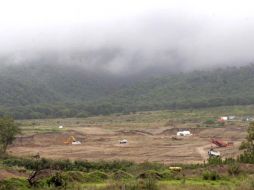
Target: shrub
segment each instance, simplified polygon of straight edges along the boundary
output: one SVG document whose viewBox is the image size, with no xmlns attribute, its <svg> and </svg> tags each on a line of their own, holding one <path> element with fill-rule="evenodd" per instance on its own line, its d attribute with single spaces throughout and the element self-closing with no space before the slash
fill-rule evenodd
<svg viewBox="0 0 254 190">
<path fill-rule="evenodd" d="M 144 162 L 139 165 L 145 170 L 161 170 L 165 168 L 165 165 L 164 165 L 160 163 L 148 162 Z"/>
<path fill-rule="evenodd" d="M 84 178 L 85 182 L 101 182 L 106 180 L 107 178 L 108 180 L 108 175 L 106 173 L 98 171 L 93 171 L 95 172 L 88 173 L 84 175 Z"/>
<path fill-rule="evenodd" d="M 162 179 L 162 175 L 158 172 L 154 170 L 148 170 L 144 172 L 140 174 L 139 174 L 138 178 L 145 179 L 154 179 L 158 180 Z"/>
<path fill-rule="evenodd" d="M 209 165 L 219 165 L 223 164 L 223 159 L 222 161 L 221 157 L 209 157 L 208 162 Z"/>
<path fill-rule="evenodd" d="M 212 171 L 205 171 L 203 174 L 203 179 L 206 180 L 219 180 L 220 178 L 219 174 L 216 173 L 218 172 Z"/>
<path fill-rule="evenodd" d="M 235 164 L 236 162 L 237 161 L 233 158 L 226 158 L 223 163 L 226 164 Z"/>
<path fill-rule="evenodd" d="M 167 170 L 163 170 L 165 171 L 161 172 L 160 171 L 161 179 L 167 180 L 171 179 L 174 179 L 174 175 L 171 171 Z"/>
<path fill-rule="evenodd" d="M 26 158 L 11 158 L 4 160 L 3 164 L 7 165 L 8 166 L 22 166 L 26 168 L 27 169 L 33 170 L 38 169 L 50 169 L 68 171 L 78 170 L 79 171 L 84 171 L 88 172 L 94 170 L 108 171 L 121 170 L 125 171 L 132 166 L 135 165 L 133 162 L 127 161 L 117 161 L 119 160 L 111 161 L 100 161 L 96 162 L 80 161 L 76 161 L 72 162 L 69 160 L 52 160 L 43 158 L 39 160 L 35 160 Z"/>
<path fill-rule="evenodd" d="M 72 182 L 82 182 L 86 181 L 84 179 L 84 174 L 82 172 L 78 171 L 69 171 L 71 172 L 67 172 L 64 174 L 64 178 L 65 177 L 67 181 Z"/>
<path fill-rule="evenodd" d="M 55 187 L 66 187 L 66 180 L 61 173 L 57 172 L 55 175 L 50 178 L 47 182 L 49 186 L 53 185 Z"/>
<path fill-rule="evenodd" d="M 239 160 L 241 162 L 253 164 L 254 162 L 254 143 L 253 145 L 254 137 L 254 122 L 251 122 L 249 126 L 247 132 L 248 132 L 247 135 L 246 140 L 241 143 L 240 150 L 244 150 L 244 153 L 240 155 Z"/>
<path fill-rule="evenodd" d="M 124 171 L 120 170 L 119 170 L 115 172 L 114 171 L 112 178 L 113 176 L 113 179 L 117 180 L 130 179 L 134 177 L 130 174 Z"/>
<path fill-rule="evenodd" d="M 211 118 L 207 119 L 204 123 L 209 125 L 214 124 L 215 124 L 215 120 Z"/>
<path fill-rule="evenodd" d="M 228 171 L 229 175 L 235 176 L 240 174 L 240 165 L 236 163 L 232 164 L 231 163 L 228 167 Z"/>
</svg>

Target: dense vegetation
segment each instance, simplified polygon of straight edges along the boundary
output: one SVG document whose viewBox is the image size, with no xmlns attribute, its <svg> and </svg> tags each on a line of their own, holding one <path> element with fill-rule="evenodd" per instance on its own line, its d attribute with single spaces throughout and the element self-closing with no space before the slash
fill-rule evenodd
<svg viewBox="0 0 254 190">
<path fill-rule="evenodd" d="M 254 123 L 251 123 L 249 127 L 247 133 L 248 131 L 248 134 L 245 141 L 241 143 L 240 149 L 243 149 L 244 151 L 244 153 L 240 156 L 240 160 L 243 162 L 250 163 L 254 164 Z"/>
<path fill-rule="evenodd" d="M 125 113 L 138 111 L 166 109 L 195 108 L 229 105 L 248 105 L 254 103 L 254 65 L 237 68 L 234 67 L 209 71 L 197 71 L 188 73 L 172 74 L 168 76 L 147 79 L 134 77 L 124 77 L 109 75 L 101 72 L 93 73 L 89 73 L 79 66 L 74 67 L 61 65 L 41 64 L 43 65 L 28 65 L 18 66 L 3 66 L 0 71 L 0 115 L 10 115 L 20 119 L 26 118 L 67 117 L 84 117 L 92 115 L 107 114 L 119 112 Z"/>
<path fill-rule="evenodd" d="M 0 154 L 5 154 L 8 146 L 13 143 L 14 139 L 15 141 L 15 136 L 21 132 L 20 128 L 18 127 L 12 118 L 0 118 L 0 150 Z"/>
<path fill-rule="evenodd" d="M 3 190 L 15 188 L 16 189 L 55 189 L 56 186 L 59 189 L 91 189 L 95 190 L 99 189 L 103 190 L 110 189 L 150 190 L 169 189 L 241 189 L 252 189 L 254 186 L 251 175 L 253 172 L 253 167 L 242 165 L 234 159 L 221 160 L 220 158 L 210 158 L 207 163 L 201 164 L 178 164 L 182 171 L 170 170 L 168 166 L 163 164 L 147 162 L 138 164 L 133 162 L 125 161 L 104 161 L 92 162 L 82 161 L 56 160 L 40 159 L 36 160 L 29 158 L 16 158 L 8 157 L 3 159 L 3 166 L 9 168 L 15 168 L 20 171 L 30 173 L 29 178 L 36 172 L 36 176 L 32 184 L 23 178 L 0 180 L 0 189 Z"/>
</svg>

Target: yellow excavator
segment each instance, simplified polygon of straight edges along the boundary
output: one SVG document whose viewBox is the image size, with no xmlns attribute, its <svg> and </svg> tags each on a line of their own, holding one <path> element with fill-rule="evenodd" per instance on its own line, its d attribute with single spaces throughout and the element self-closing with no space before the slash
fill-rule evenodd
<svg viewBox="0 0 254 190">
<path fill-rule="evenodd" d="M 68 144 L 77 145 L 81 144 L 81 142 L 76 140 L 74 136 L 69 136 L 65 142 L 64 143 L 64 144 Z"/>
</svg>

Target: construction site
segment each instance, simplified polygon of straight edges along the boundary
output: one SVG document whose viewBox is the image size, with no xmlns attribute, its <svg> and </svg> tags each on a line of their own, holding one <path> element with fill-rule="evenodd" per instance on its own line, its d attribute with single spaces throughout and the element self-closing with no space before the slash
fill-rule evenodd
<svg viewBox="0 0 254 190">
<path fill-rule="evenodd" d="M 232 157 L 237 157 L 240 153 L 239 148 L 240 144 L 244 139 L 246 135 L 246 125 L 232 123 L 217 127 L 196 127 L 197 125 L 192 122 L 186 123 L 176 122 L 173 125 L 162 122 L 157 124 L 148 122 L 138 123 L 131 121 L 123 123 L 110 123 L 96 119 L 96 121 L 85 120 L 77 121 L 74 119 L 59 121 L 64 123 L 64 127 L 57 127 L 58 120 L 43 121 L 38 121 L 32 125 L 28 126 L 27 121 L 23 126 L 25 133 L 17 138 L 14 143 L 9 149 L 9 153 L 16 156 L 31 156 L 39 154 L 42 157 L 54 159 L 87 160 L 91 161 L 100 160 L 128 160 L 138 162 L 145 162 L 143 161 L 166 163 L 164 164 L 179 163 L 203 163 L 210 156 L 219 156 L 223 158 Z M 46 124 L 49 127 L 45 129 Z M 44 130 L 38 130 L 44 128 Z"/>
</svg>

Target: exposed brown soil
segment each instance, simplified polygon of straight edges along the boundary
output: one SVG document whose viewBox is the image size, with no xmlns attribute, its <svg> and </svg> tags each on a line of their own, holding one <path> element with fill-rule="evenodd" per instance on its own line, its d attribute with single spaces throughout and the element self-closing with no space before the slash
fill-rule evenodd
<svg viewBox="0 0 254 190">
<path fill-rule="evenodd" d="M 27 177 L 28 175 L 24 172 L 20 172 L 16 170 L 10 170 L 4 169 L 0 169 L 0 180 L 11 178 Z"/>
<path fill-rule="evenodd" d="M 115 128 L 111 129 L 95 126 L 97 127 L 79 127 L 69 131 L 45 133 L 41 134 L 37 134 L 30 136 L 25 136 L 17 138 L 14 145 L 9 149 L 10 153 L 15 155 L 30 156 L 37 154 L 39 152 L 41 156 L 54 159 L 65 159 L 100 160 L 108 160 L 121 159 L 130 160 L 138 162 L 151 161 L 167 163 L 200 163 L 207 159 L 207 151 L 211 146 L 215 147 L 216 146 L 211 144 L 210 139 L 213 137 L 219 138 L 226 141 L 235 141 L 233 146 L 218 149 L 223 157 L 233 157 L 239 154 L 238 148 L 241 142 L 244 138 L 246 134 L 245 129 L 234 126 L 219 128 L 191 128 L 189 129 L 193 135 L 188 137 L 180 137 L 180 140 L 176 140 L 172 138 L 180 128 L 166 128 L 164 127 L 134 129 L 125 127 L 124 129 L 120 128 Z M 65 145 L 64 142 L 69 136 L 73 136 L 83 144 L 80 145 Z M 120 144 L 119 141 L 123 139 L 128 139 L 128 144 Z"/>
</svg>

